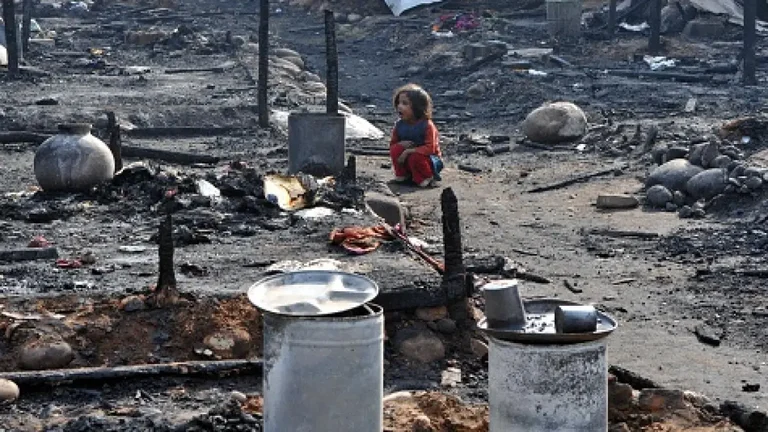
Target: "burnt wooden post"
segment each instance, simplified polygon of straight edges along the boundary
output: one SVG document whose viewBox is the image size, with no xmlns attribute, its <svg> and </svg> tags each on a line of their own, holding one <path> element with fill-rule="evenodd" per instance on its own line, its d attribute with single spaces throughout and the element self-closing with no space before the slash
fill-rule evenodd
<svg viewBox="0 0 768 432">
<path fill-rule="evenodd" d="M 650 27 L 649 50 L 651 54 L 658 54 L 661 50 L 661 41 L 660 37 L 661 23 L 661 18 L 662 0 L 651 0 Z"/>
<path fill-rule="evenodd" d="M 755 56 L 756 36 L 756 24 L 757 0 L 744 0 L 744 25 L 743 29 L 744 33 L 743 40 L 743 83 L 746 85 L 753 85 L 757 84 L 756 77 L 756 60 Z"/>
<path fill-rule="evenodd" d="M 468 296 L 470 292 L 469 282 L 472 278 L 467 275 L 463 260 L 463 251 L 461 231 L 461 221 L 459 215 L 457 197 L 451 188 L 445 188 L 441 194 L 441 202 L 445 269 L 441 285 L 442 291 L 446 294 L 450 316 L 462 327 L 471 326 L 469 312 Z"/>
<path fill-rule="evenodd" d="M 610 0 L 609 5 L 608 26 L 607 33 L 610 35 L 614 35 L 617 23 L 616 24 L 617 16 L 617 0 Z"/>
<path fill-rule="evenodd" d="M 268 86 L 269 48 L 269 0 L 260 0 L 259 33 L 258 88 L 258 99 L 259 125 L 264 128 L 269 127 Z"/>
<path fill-rule="evenodd" d="M 325 10 L 325 25 L 326 47 L 327 71 L 327 114 L 338 114 L 339 107 L 338 96 L 339 91 L 338 86 L 338 55 L 335 28 L 335 21 L 333 12 L 329 10 Z"/>
<path fill-rule="evenodd" d="M 22 10 L 22 52 L 25 57 L 29 52 L 29 41 L 31 34 L 31 20 L 33 12 L 33 0 L 24 0 Z"/>
<path fill-rule="evenodd" d="M 158 240 L 159 262 L 159 274 L 156 289 L 154 295 L 156 306 L 161 307 L 176 303 L 179 297 L 175 275 L 174 263 L 173 224 L 171 214 L 169 211 L 159 225 Z"/>
<path fill-rule="evenodd" d="M 110 111 L 111 112 L 107 112 L 108 123 L 107 132 L 109 135 L 109 147 L 115 163 L 115 172 L 120 171 L 123 167 L 122 158 L 122 154 L 121 131 L 115 113 Z"/>
<path fill-rule="evenodd" d="M 5 31 L 8 59 L 8 70 L 11 77 L 18 75 L 19 71 L 19 52 L 17 32 L 18 27 L 16 23 L 15 14 L 15 9 L 14 0 L 2 0 L 3 10 L 3 18 L 5 25 Z"/>
</svg>

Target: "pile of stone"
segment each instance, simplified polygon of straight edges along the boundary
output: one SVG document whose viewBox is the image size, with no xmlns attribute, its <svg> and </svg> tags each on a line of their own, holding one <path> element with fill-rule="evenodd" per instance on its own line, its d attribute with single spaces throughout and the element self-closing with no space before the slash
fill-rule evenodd
<svg viewBox="0 0 768 432">
<path fill-rule="evenodd" d="M 748 166 L 744 160 L 744 155 L 737 147 L 711 136 L 706 142 L 695 144 L 689 147 L 659 145 L 653 149 L 652 154 L 655 162 L 659 164 L 650 174 L 646 180 L 646 204 L 651 207 L 678 212 L 680 217 L 704 217 L 707 206 L 716 197 L 729 194 L 756 194 L 763 188 L 763 184 L 768 180 L 768 169 Z"/>
</svg>

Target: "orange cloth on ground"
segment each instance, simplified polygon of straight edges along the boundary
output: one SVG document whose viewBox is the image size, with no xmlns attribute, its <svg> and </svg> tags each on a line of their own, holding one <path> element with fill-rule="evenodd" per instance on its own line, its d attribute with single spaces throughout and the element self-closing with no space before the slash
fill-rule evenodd
<svg viewBox="0 0 768 432">
<path fill-rule="evenodd" d="M 330 235 L 330 242 L 335 245 L 339 245 L 352 254 L 365 254 L 373 251 L 380 246 L 380 240 L 392 240 L 393 238 L 389 233 L 386 227 L 382 226 L 366 227 L 360 227 L 354 226 L 333 230 Z"/>
</svg>

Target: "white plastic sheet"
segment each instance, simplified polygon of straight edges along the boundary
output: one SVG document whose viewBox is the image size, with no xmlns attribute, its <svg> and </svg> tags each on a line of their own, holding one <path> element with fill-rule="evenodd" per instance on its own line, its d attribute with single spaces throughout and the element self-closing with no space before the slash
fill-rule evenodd
<svg viewBox="0 0 768 432">
<path fill-rule="evenodd" d="M 427 4 L 436 3 L 443 0 L 385 0 L 386 3 L 395 16 L 399 16 L 405 11 L 418 6 Z"/>
</svg>

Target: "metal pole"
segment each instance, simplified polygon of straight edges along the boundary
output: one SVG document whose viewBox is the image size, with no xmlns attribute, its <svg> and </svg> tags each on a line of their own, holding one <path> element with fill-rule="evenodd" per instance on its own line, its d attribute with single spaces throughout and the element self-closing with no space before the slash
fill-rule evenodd
<svg viewBox="0 0 768 432">
<path fill-rule="evenodd" d="M 617 0 L 610 0 L 609 3 L 608 27 L 608 34 L 612 36 L 615 32 L 616 25 L 617 5 Z"/>
<path fill-rule="evenodd" d="M 19 74 L 19 55 L 17 33 L 18 28 L 16 22 L 14 0 L 2 0 L 3 8 L 3 17 L 5 25 L 5 30 L 8 58 L 8 66 L 9 76 L 13 77 Z"/>
<path fill-rule="evenodd" d="M 269 117 L 268 96 L 267 92 L 268 86 L 269 44 L 269 0 L 260 0 L 259 40 L 258 83 L 258 97 L 259 125 L 264 128 L 269 127 Z"/>
<path fill-rule="evenodd" d="M 657 54 L 661 49 L 660 31 L 661 25 L 661 18 L 662 0 L 653 0 L 651 4 L 650 27 L 649 51 L 653 54 Z"/>
<path fill-rule="evenodd" d="M 327 114 L 338 114 L 339 107 L 338 98 L 338 54 L 336 40 L 334 13 L 329 10 L 325 10 L 325 24 L 326 46 L 327 70 Z"/>
<path fill-rule="evenodd" d="M 756 35 L 756 24 L 757 0 L 744 0 L 744 30 L 743 48 L 744 52 L 743 59 L 743 83 L 746 85 L 753 85 L 757 84 L 756 75 L 756 61 L 755 57 Z"/>
<path fill-rule="evenodd" d="M 31 33 L 31 21 L 33 10 L 34 5 L 33 0 L 24 0 L 22 10 L 22 51 L 26 57 L 29 52 L 29 41 Z"/>
</svg>

